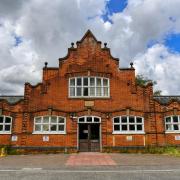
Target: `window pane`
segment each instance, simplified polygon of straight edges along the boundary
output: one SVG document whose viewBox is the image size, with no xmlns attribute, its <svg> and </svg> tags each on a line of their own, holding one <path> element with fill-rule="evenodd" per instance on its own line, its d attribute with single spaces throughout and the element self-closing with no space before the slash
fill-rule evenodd
<svg viewBox="0 0 180 180">
<path fill-rule="evenodd" d="M 123 116 L 121 118 L 121 122 L 123 123 L 127 123 L 127 117 Z"/>
<path fill-rule="evenodd" d="M 75 96 L 75 88 L 70 88 L 70 96 Z"/>
<path fill-rule="evenodd" d="M 136 119 L 137 123 L 142 123 L 142 118 L 138 117 Z"/>
<path fill-rule="evenodd" d="M 166 117 L 166 122 L 171 122 L 171 117 Z"/>
<path fill-rule="evenodd" d="M 120 131 L 120 125 L 114 125 L 114 131 Z"/>
<path fill-rule="evenodd" d="M 49 131 L 49 125 L 47 124 L 43 124 L 43 131 Z"/>
<path fill-rule="evenodd" d="M 90 78 L 90 86 L 95 86 L 95 78 Z"/>
<path fill-rule="evenodd" d="M 88 78 L 83 78 L 83 84 L 84 86 L 88 86 Z"/>
<path fill-rule="evenodd" d="M 96 96 L 101 96 L 101 88 L 96 88 Z"/>
<path fill-rule="evenodd" d="M 129 125 L 129 129 L 130 131 L 134 131 L 135 129 L 135 125 Z"/>
<path fill-rule="evenodd" d="M 108 87 L 104 87 L 103 90 L 103 92 L 104 96 L 108 96 Z"/>
<path fill-rule="evenodd" d="M 96 84 L 98 85 L 96 86 L 101 86 L 101 78 L 97 78 L 96 80 L 97 80 Z"/>
<path fill-rule="evenodd" d="M 51 125 L 50 128 L 51 131 L 57 131 L 57 125 Z"/>
<path fill-rule="evenodd" d="M 120 119 L 121 118 L 118 117 L 114 118 L 114 123 L 120 123 Z"/>
<path fill-rule="evenodd" d="M 135 118 L 131 116 L 130 118 L 129 116 L 129 123 L 134 123 L 135 122 Z"/>
<path fill-rule="evenodd" d="M 92 87 L 90 89 L 90 96 L 95 96 L 95 89 L 96 88 Z"/>
<path fill-rule="evenodd" d="M 172 130 L 172 125 L 168 124 L 166 126 L 166 130 Z"/>
<path fill-rule="evenodd" d="M 87 122 L 92 122 L 92 117 L 87 117 Z"/>
<path fill-rule="evenodd" d="M 108 80 L 107 79 L 103 79 L 103 86 L 108 86 Z"/>
<path fill-rule="evenodd" d="M 174 130 L 179 130 L 179 128 L 177 124 L 172 126 L 174 127 Z"/>
<path fill-rule="evenodd" d="M 41 123 L 41 117 L 37 117 L 39 118 L 35 118 L 35 123 Z"/>
<path fill-rule="evenodd" d="M 178 122 L 178 116 L 173 116 L 173 122 Z"/>
<path fill-rule="evenodd" d="M 70 79 L 70 86 L 75 86 L 75 79 Z"/>
<path fill-rule="evenodd" d="M 142 131 L 142 125 L 137 125 L 137 131 Z"/>
<path fill-rule="evenodd" d="M 77 87 L 77 96 L 81 96 L 81 89 L 83 88 Z"/>
<path fill-rule="evenodd" d="M 3 131 L 3 125 L 0 125 L 0 131 Z"/>
<path fill-rule="evenodd" d="M 88 96 L 88 88 L 83 88 L 83 96 Z"/>
<path fill-rule="evenodd" d="M 35 125 L 35 131 L 41 131 L 41 125 Z"/>
<path fill-rule="evenodd" d="M 9 117 L 5 117 L 5 123 L 11 123 L 11 118 Z"/>
<path fill-rule="evenodd" d="M 81 78 L 77 78 L 77 86 L 81 86 L 82 85 Z"/>
<path fill-rule="evenodd" d="M 59 131 L 64 131 L 64 125 L 59 125 L 58 128 Z"/>
<path fill-rule="evenodd" d="M 79 118 L 79 122 L 85 122 L 85 118 L 83 117 L 81 118 Z"/>
<path fill-rule="evenodd" d="M 57 123 L 57 117 L 56 116 L 52 116 L 51 119 L 51 123 Z"/>
<path fill-rule="evenodd" d="M 122 125 L 121 128 L 122 126 L 122 131 L 127 131 L 127 125 Z"/>
<path fill-rule="evenodd" d="M 3 123 L 3 116 L 0 116 L 0 123 Z"/>
<path fill-rule="evenodd" d="M 5 125 L 5 131 L 10 131 L 10 125 Z"/>
<path fill-rule="evenodd" d="M 100 122 L 99 118 L 95 117 L 94 118 L 94 122 Z"/>
<path fill-rule="evenodd" d="M 64 118 L 60 117 L 59 116 L 58 120 L 59 118 L 58 123 L 64 123 Z"/>
<path fill-rule="evenodd" d="M 43 116 L 43 123 L 49 123 L 49 116 L 45 116 L 44 118 Z"/>
</svg>

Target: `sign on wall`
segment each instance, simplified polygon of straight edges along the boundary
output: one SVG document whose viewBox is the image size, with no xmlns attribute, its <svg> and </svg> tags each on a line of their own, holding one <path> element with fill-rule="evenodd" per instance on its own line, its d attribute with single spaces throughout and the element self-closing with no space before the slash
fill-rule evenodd
<svg viewBox="0 0 180 180">
<path fill-rule="evenodd" d="M 11 137 L 11 141 L 13 141 L 13 142 L 18 140 L 18 136 L 14 135 Z"/>
<path fill-rule="evenodd" d="M 45 135 L 47 136 L 43 136 L 43 140 L 44 142 L 48 142 L 49 140 L 49 136 Z"/>
<path fill-rule="evenodd" d="M 175 140 L 180 140 L 180 135 L 176 135 L 175 138 Z"/>
</svg>

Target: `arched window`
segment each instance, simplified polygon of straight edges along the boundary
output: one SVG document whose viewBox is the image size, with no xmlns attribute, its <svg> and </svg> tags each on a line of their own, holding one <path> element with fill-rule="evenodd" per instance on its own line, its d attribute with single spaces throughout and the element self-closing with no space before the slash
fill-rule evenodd
<svg viewBox="0 0 180 180">
<path fill-rule="evenodd" d="M 117 116 L 119 117 L 114 117 L 113 120 L 113 133 L 116 134 L 140 134 L 144 133 L 144 119 L 143 117 L 135 116 Z"/>
<path fill-rule="evenodd" d="M 99 77 L 74 77 L 69 79 L 69 97 L 84 97 L 82 98 L 89 97 L 97 97 L 101 98 L 108 97 L 110 96 L 109 83 L 109 78 Z"/>
<path fill-rule="evenodd" d="M 57 116 L 38 116 L 40 117 L 35 117 L 34 120 L 34 134 L 65 134 L 66 132 L 66 121 L 65 117 Z"/>
<path fill-rule="evenodd" d="M 0 117 L 0 134 L 11 134 L 12 119 L 13 118 L 8 116 L 2 115 Z"/>
<path fill-rule="evenodd" d="M 100 123 L 101 122 L 101 118 L 96 116 L 83 116 L 78 118 L 78 123 Z"/>
<path fill-rule="evenodd" d="M 165 124 L 166 132 L 175 132 L 180 133 L 180 115 L 175 115 L 177 116 L 169 116 L 165 117 Z"/>
</svg>

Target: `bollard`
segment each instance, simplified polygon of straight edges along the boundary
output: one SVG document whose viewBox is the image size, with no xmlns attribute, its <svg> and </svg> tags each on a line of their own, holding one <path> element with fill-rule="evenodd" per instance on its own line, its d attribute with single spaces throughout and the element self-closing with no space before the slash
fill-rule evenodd
<svg viewBox="0 0 180 180">
<path fill-rule="evenodd" d="M 0 157 L 2 157 L 6 156 L 6 152 L 5 148 L 1 148 L 1 152 Z"/>
</svg>

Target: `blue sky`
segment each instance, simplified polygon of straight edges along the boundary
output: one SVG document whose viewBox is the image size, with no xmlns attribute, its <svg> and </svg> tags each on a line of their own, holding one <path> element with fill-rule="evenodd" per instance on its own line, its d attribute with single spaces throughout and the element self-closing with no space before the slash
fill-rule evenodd
<svg viewBox="0 0 180 180">
<path fill-rule="evenodd" d="M 114 13 L 122 12 L 127 6 L 128 1 L 126 0 L 109 0 L 106 5 L 106 11 L 102 17 L 104 21 L 108 21 L 112 23 L 114 23 L 110 20 L 109 16 L 110 16 Z M 180 34 L 172 33 L 171 33 L 164 37 L 164 45 L 165 45 L 172 51 L 176 52 L 180 52 Z M 151 40 L 147 45 L 147 47 L 151 47 L 157 43 L 159 42 L 155 40 Z M 175 22 L 175 19 L 172 17 L 170 17 L 170 20 L 173 22 Z"/>
</svg>

